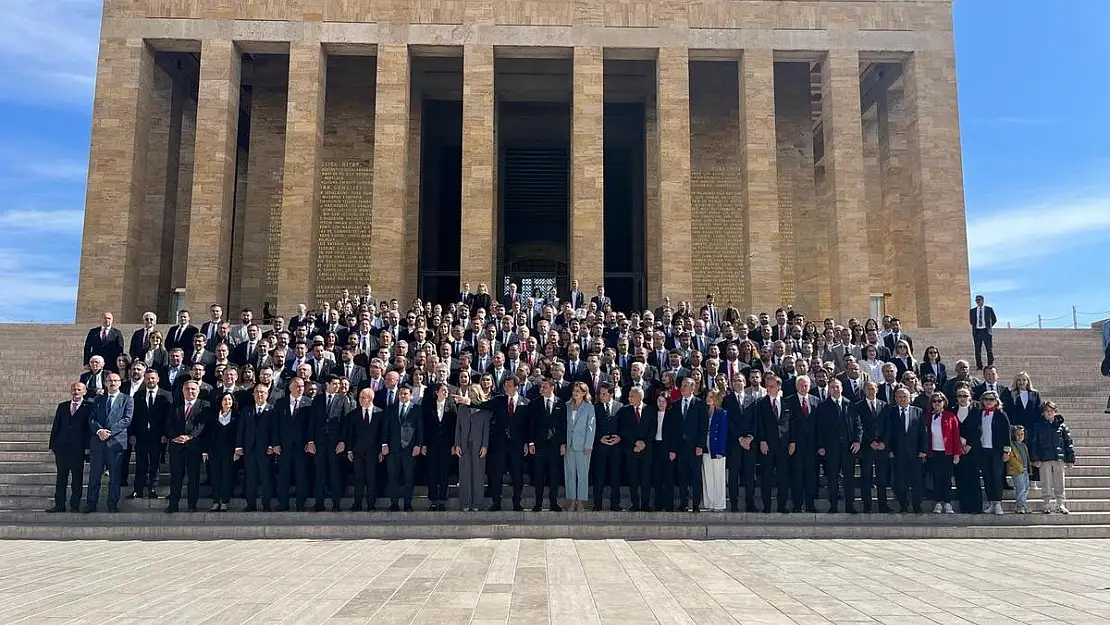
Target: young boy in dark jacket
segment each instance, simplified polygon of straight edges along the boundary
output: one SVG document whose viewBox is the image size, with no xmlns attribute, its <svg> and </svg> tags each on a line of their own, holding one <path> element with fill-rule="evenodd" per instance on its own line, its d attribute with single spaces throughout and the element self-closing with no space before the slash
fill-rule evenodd
<svg viewBox="0 0 1110 625">
<path fill-rule="evenodd" d="M 1065 467 L 1070 470 L 1075 462 L 1075 450 L 1070 431 L 1062 415 L 1057 414 L 1057 405 L 1051 401 L 1045 401 L 1042 407 L 1043 419 L 1033 424 L 1029 445 L 1029 454 L 1032 465 L 1041 469 L 1041 485 L 1043 496 L 1043 513 L 1048 514 L 1053 512 L 1052 502 L 1055 497 L 1055 511 L 1064 514 L 1070 513 L 1066 507 L 1064 485 Z"/>
</svg>

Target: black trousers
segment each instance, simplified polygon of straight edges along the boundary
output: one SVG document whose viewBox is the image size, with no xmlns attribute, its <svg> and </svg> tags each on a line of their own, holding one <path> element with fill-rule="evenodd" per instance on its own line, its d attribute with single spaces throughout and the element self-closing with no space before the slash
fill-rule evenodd
<svg viewBox="0 0 1110 625">
<path fill-rule="evenodd" d="M 874 486 L 880 510 L 888 510 L 888 503 L 887 490 L 889 483 L 889 457 L 887 449 L 875 450 L 869 447 L 861 448 L 861 497 L 863 510 L 867 512 L 871 511 L 873 502 L 871 493 Z"/>
<path fill-rule="evenodd" d="M 287 508 L 289 504 L 289 493 L 291 484 L 296 490 L 296 509 L 303 509 L 306 504 L 309 489 L 308 472 L 308 456 L 303 450 L 304 444 L 298 443 L 282 447 L 282 452 L 278 457 L 277 499 L 279 507 Z"/>
<path fill-rule="evenodd" d="M 524 444 L 520 442 L 501 440 L 498 444 L 492 463 L 491 488 L 490 496 L 494 505 L 500 505 L 502 498 L 502 492 L 505 470 L 509 471 L 511 475 L 512 491 L 512 502 L 514 506 L 520 504 L 523 486 L 523 478 Z"/>
<path fill-rule="evenodd" d="M 761 455 L 760 487 L 764 512 L 770 512 L 772 499 L 772 486 L 776 486 L 777 494 L 777 511 L 782 512 L 788 511 L 788 503 L 792 480 L 791 475 L 792 463 L 785 444 L 783 444 L 766 455 Z"/>
<path fill-rule="evenodd" d="M 413 496 L 416 459 L 412 454 L 413 446 L 405 447 L 398 446 L 396 449 L 390 448 L 391 453 L 387 456 L 389 483 L 389 495 L 392 504 L 397 504 L 403 496 L 404 506 L 411 506 Z"/>
<path fill-rule="evenodd" d="M 818 489 L 817 474 L 817 454 L 814 448 L 799 445 L 791 459 L 793 466 L 791 470 L 793 498 L 794 505 L 796 510 L 804 509 L 809 510 L 815 509 L 815 501 Z"/>
<path fill-rule="evenodd" d="M 128 486 L 128 478 L 130 471 L 130 465 L 133 451 L 133 447 L 128 440 L 128 442 L 123 448 L 121 460 L 121 465 L 120 473 L 121 477 L 120 486 Z"/>
<path fill-rule="evenodd" d="M 314 508 L 321 511 L 324 507 L 325 496 L 330 496 L 333 503 L 334 509 L 338 510 L 343 493 L 340 455 L 335 453 L 336 444 L 332 442 L 325 442 L 317 445 L 314 464 L 316 472 L 314 499 Z"/>
<path fill-rule="evenodd" d="M 377 497 L 377 474 L 379 462 L 380 447 L 366 450 L 355 449 L 353 453 L 354 500 L 353 504 L 356 509 L 362 508 L 364 501 L 368 499 L 367 509 L 375 508 Z M 298 498 L 301 492 L 298 487 Z"/>
<path fill-rule="evenodd" d="M 639 453 L 634 453 L 631 447 L 628 448 L 625 455 L 631 503 L 633 508 L 638 509 L 650 506 L 652 478 L 652 448 L 649 444 Z"/>
<path fill-rule="evenodd" d="M 972 514 L 982 513 L 983 507 L 982 489 L 980 483 L 979 459 L 977 454 L 968 454 L 961 457 L 959 464 L 954 466 L 954 472 L 957 490 L 957 497 L 961 513 Z"/>
<path fill-rule="evenodd" d="M 914 512 L 920 511 L 923 498 L 923 471 L 922 460 L 915 454 L 909 457 L 896 457 L 894 465 L 895 473 L 894 478 L 895 484 L 894 489 L 896 497 L 902 512 L 909 512 L 911 503 Z"/>
<path fill-rule="evenodd" d="M 441 443 L 427 446 L 426 478 L 428 490 L 428 498 L 430 503 L 445 503 L 448 497 L 448 482 L 452 456 L 449 444 Z"/>
<path fill-rule="evenodd" d="M 168 505 L 178 507 L 181 497 L 183 481 L 187 476 L 188 481 L 187 504 L 189 508 L 196 508 L 199 497 L 200 486 L 199 481 L 201 458 L 200 451 L 189 446 L 176 443 L 171 443 L 168 448 L 171 479 Z"/>
<path fill-rule="evenodd" d="M 610 487 L 610 507 L 615 510 L 620 507 L 621 494 L 620 469 L 623 450 L 619 445 L 610 445 L 598 444 L 593 447 L 591 458 L 591 482 L 593 486 L 593 502 L 595 507 L 600 508 L 602 504 L 604 486 Z"/>
<path fill-rule="evenodd" d="M 145 489 L 157 487 L 162 447 L 159 439 L 145 440 L 138 438 L 135 445 L 136 467 L 134 478 L 134 491 L 141 494 Z"/>
<path fill-rule="evenodd" d="M 235 466 L 233 449 L 213 450 L 209 455 L 208 471 L 209 475 L 209 482 L 213 503 L 229 504 L 232 493 L 236 480 L 237 472 Z"/>
<path fill-rule="evenodd" d="M 944 504 L 951 503 L 952 496 L 951 487 L 953 471 L 953 464 L 952 457 L 943 452 L 933 451 L 928 458 L 928 466 L 932 480 L 933 502 Z"/>
<path fill-rule="evenodd" d="M 652 505 L 655 511 L 663 510 L 672 511 L 674 507 L 674 480 L 675 462 L 670 460 L 669 451 L 662 442 L 656 441 L 651 447 L 652 458 L 651 463 L 653 491 Z"/>
<path fill-rule="evenodd" d="M 846 510 L 854 510 L 856 483 L 855 473 L 856 455 L 851 452 L 850 448 L 840 444 L 826 448 L 827 472 L 827 495 L 830 505 L 830 509 L 834 509 L 838 506 L 840 485 L 842 485 Z"/>
<path fill-rule="evenodd" d="M 754 512 L 756 508 L 755 503 L 755 482 L 756 452 L 757 444 L 753 441 L 751 449 L 745 450 L 738 446 L 728 458 L 728 497 L 731 509 L 737 510 L 739 506 L 739 492 L 742 485 L 745 489 L 745 511 Z"/>
<path fill-rule="evenodd" d="M 542 505 L 545 488 L 547 490 L 549 505 L 553 507 L 558 504 L 558 497 L 560 476 L 564 474 L 562 458 L 558 452 L 558 448 L 552 447 L 544 448 L 537 446 L 537 452 L 534 458 L 535 481 L 534 485 L 535 501 L 534 505 Z"/>
<path fill-rule="evenodd" d="M 676 459 L 677 468 L 678 496 L 680 508 L 685 508 L 692 499 L 693 506 L 700 507 L 702 503 L 703 493 L 702 489 L 703 485 L 701 468 L 702 464 L 701 457 L 695 455 L 694 448 L 680 450 Z"/>
<path fill-rule="evenodd" d="M 1001 502 L 1004 481 L 1003 468 L 1001 457 L 1001 450 L 987 449 L 979 449 L 979 466 L 983 479 L 983 485 L 987 502 Z"/>
<path fill-rule="evenodd" d="M 977 368 L 983 369 L 982 353 L 984 346 L 987 354 L 987 366 L 994 364 L 993 343 L 993 337 L 989 330 L 983 329 L 973 329 L 973 339 Z"/>
<path fill-rule="evenodd" d="M 258 492 L 261 489 L 262 502 L 261 509 L 269 511 L 272 503 L 271 477 L 272 457 L 265 454 L 265 448 L 261 448 L 248 454 L 244 457 L 246 468 L 246 477 L 244 493 L 247 506 L 253 508 L 256 504 Z"/>
<path fill-rule="evenodd" d="M 71 491 L 69 499 L 69 505 L 71 510 L 79 510 L 81 501 L 84 460 L 84 453 L 82 449 L 80 452 L 68 453 L 61 453 L 55 452 L 55 462 L 57 471 L 54 495 L 55 506 L 61 508 L 66 506 L 66 488 L 68 483 Z"/>
</svg>

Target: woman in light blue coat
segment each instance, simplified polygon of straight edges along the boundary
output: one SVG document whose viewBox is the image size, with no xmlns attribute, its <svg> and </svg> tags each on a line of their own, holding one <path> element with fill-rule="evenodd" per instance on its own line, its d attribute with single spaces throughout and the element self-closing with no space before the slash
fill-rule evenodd
<svg viewBox="0 0 1110 625">
<path fill-rule="evenodd" d="M 590 457 L 595 436 L 596 419 L 588 388 L 584 382 L 576 382 L 573 387 L 570 401 L 566 404 L 567 426 L 567 450 L 564 456 L 566 498 L 570 500 L 569 510 L 574 511 L 583 511 L 585 502 L 589 499 L 588 484 Z"/>
</svg>

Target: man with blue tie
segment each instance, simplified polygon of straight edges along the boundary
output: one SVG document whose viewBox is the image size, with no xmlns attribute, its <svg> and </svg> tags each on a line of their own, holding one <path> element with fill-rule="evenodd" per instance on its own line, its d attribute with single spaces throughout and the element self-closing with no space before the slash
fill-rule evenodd
<svg viewBox="0 0 1110 625">
<path fill-rule="evenodd" d="M 705 449 L 708 433 L 708 413 L 704 401 L 694 396 L 696 383 L 693 378 L 685 378 L 682 383 L 680 399 L 669 408 L 665 423 L 675 424 L 671 428 L 671 449 L 675 449 L 673 461 L 676 462 L 680 508 L 696 513 L 701 511 L 702 495 L 701 457 Z M 687 506 L 692 502 L 692 507 Z"/>
<path fill-rule="evenodd" d="M 109 485 L 107 501 L 108 512 L 118 512 L 118 504 L 120 499 L 121 461 L 123 450 L 127 443 L 127 432 L 133 416 L 133 400 L 131 396 L 120 392 L 121 379 L 118 373 L 108 373 L 107 382 L 107 392 L 95 398 L 95 404 L 89 416 L 90 431 L 94 434 L 90 437 L 90 466 L 88 490 L 84 513 L 94 513 L 98 506 L 102 476 L 106 468 L 109 473 Z"/>
</svg>

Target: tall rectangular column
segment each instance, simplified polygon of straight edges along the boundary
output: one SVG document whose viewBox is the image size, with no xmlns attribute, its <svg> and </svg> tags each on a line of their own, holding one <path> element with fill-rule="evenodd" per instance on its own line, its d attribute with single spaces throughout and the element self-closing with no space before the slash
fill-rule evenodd
<svg viewBox="0 0 1110 625">
<path fill-rule="evenodd" d="M 911 201 L 920 218 L 921 250 L 945 250 L 927 258 L 919 274 L 917 300 L 919 325 L 964 327 L 970 302 L 969 275 L 954 51 L 948 49 L 914 53 L 905 64 L 905 99 L 908 129 L 908 156 L 911 175 Z"/>
<path fill-rule="evenodd" d="M 103 39 L 100 44 L 98 71 L 94 104 L 92 133 L 76 316 L 77 323 L 90 323 L 98 320 L 103 312 L 112 311 L 120 323 L 138 322 L 140 313 L 135 304 L 135 294 L 139 284 L 135 273 L 140 262 L 135 253 L 137 248 L 131 244 L 137 234 L 134 222 L 143 207 L 146 187 L 145 176 L 149 137 L 148 133 L 154 65 L 153 52 L 142 39 Z"/>
<path fill-rule="evenodd" d="M 579 280 L 583 288 L 589 290 L 602 283 L 604 278 L 604 161 L 603 156 L 604 134 L 604 66 L 602 47 L 575 47 L 573 63 L 573 99 L 571 153 L 572 204 L 569 218 L 570 226 L 570 278 Z"/>
<path fill-rule="evenodd" d="M 674 306 L 679 301 L 692 299 L 691 273 L 692 269 L 691 244 L 692 238 L 690 180 L 691 166 L 689 57 L 687 48 L 662 48 L 658 50 L 657 71 L 657 120 L 659 131 L 659 222 L 662 226 L 661 243 L 661 275 L 660 286 L 662 295 L 670 297 Z"/>
<path fill-rule="evenodd" d="M 227 304 L 230 273 L 239 108 L 241 81 L 241 55 L 235 43 L 229 40 L 204 40 L 201 46 L 200 74 L 196 124 L 196 140 L 186 279 L 186 305 L 195 311 L 206 310 L 211 303 Z"/>
<path fill-rule="evenodd" d="M 891 296 L 886 307 L 890 314 L 900 317 L 905 325 L 915 327 L 919 325 L 917 293 L 924 281 L 919 279 L 924 255 L 920 234 L 921 221 L 917 205 L 911 201 L 911 180 L 907 145 L 909 132 L 906 117 L 904 94 L 903 90 L 891 88 L 876 102 L 878 133 L 878 161 L 881 185 L 880 215 L 877 221 L 885 237 L 884 260 Z"/>
<path fill-rule="evenodd" d="M 743 52 L 740 67 L 740 153 L 744 208 L 747 213 L 745 239 L 748 252 L 746 281 L 749 297 L 747 311 L 772 311 L 783 304 L 780 255 L 779 207 L 774 68 L 774 54 L 772 49 L 750 49 Z"/>
<path fill-rule="evenodd" d="M 370 240 L 370 263 L 373 288 L 384 297 L 395 297 L 401 294 L 403 284 L 407 282 L 404 272 L 404 235 L 405 219 L 409 209 L 407 180 L 408 162 L 407 154 L 410 117 L 409 92 L 410 59 L 407 44 L 383 44 L 378 46 L 376 78 L 373 207 L 373 217 Z"/>
<path fill-rule="evenodd" d="M 864 178 L 864 168 L 858 51 L 831 50 L 822 66 L 822 103 L 823 109 L 825 182 L 828 186 L 828 242 L 832 302 L 831 313 L 839 320 L 867 315 L 869 310 L 869 278 L 867 238 L 860 235 L 860 225 L 866 221 Z"/>
<path fill-rule="evenodd" d="M 463 76 L 461 211 L 462 239 L 460 243 L 460 281 L 469 281 L 474 289 L 480 283 L 487 284 L 492 295 L 500 293 L 499 285 L 494 284 L 496 239 L 495 235 L 496 213 L 496 186 L 494 171 L 497 154 L 495 127 L 494 53 L 492 45 L 469 45 L 464 47 Z"/>
</svg>

